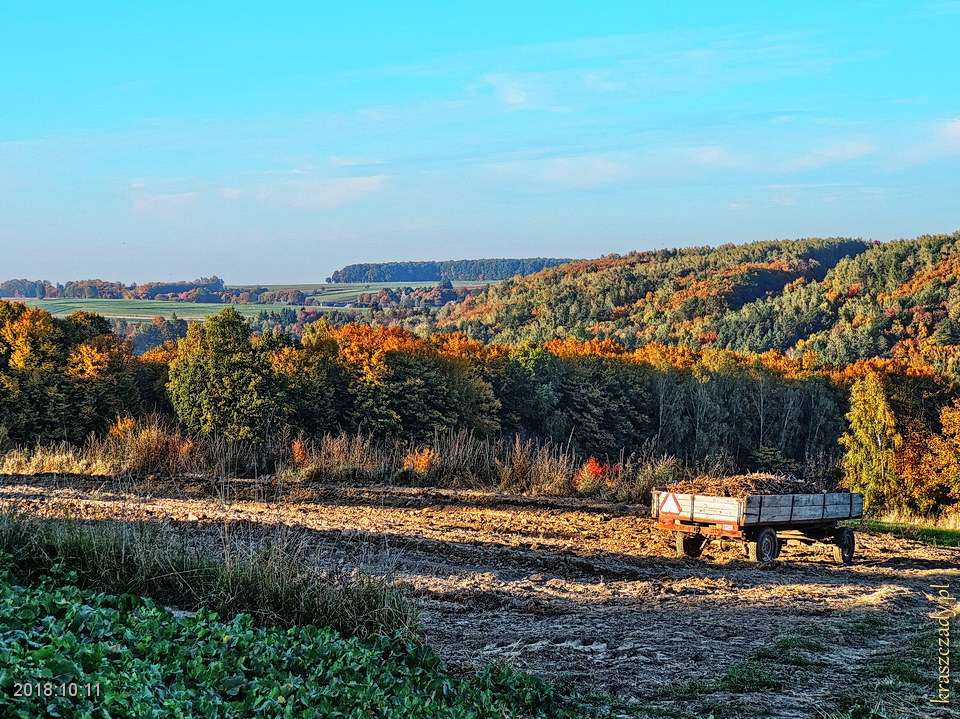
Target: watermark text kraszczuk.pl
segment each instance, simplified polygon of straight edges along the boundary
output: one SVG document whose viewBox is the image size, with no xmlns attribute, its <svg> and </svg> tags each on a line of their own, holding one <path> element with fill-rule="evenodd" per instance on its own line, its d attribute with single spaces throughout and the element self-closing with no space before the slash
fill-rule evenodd
<svg viewBox="0 0 960 719">
<path fill-rule="evenodd" d="M 931 584 L 931 588 L 938 592 L 930 597 L 941 607 L 929 616 L 937 622 L 936 645 L 936 698 L 929 699 L 932 703 L 943 704 L 952 704 L 951 687 L 951 621 L 957 614 L 958 606 L 956 598 L 951 595 L 949 585 L 943 584 Z"/>
</svg>

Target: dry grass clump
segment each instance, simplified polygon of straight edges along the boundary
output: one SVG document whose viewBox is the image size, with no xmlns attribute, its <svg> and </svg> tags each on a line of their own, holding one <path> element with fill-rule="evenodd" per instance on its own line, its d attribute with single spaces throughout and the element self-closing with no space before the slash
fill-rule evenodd
<svg viewBox="0 0 960 719">
<path fill-rule="evenodd" d="M 183 436 L 174 428 L 168 425 L 159 418 L 138 422 L 131 418 L 120 418 L 111 426 L 106 438 L 97 449 L 101 454 L 111 458 L 122 467 L 120 473 L 135 475 L 160 474 L 184 474 L 195 470 L 200 464 L 200 448 L 194 440 Z"/>
<path fill-rule="evenodd" d="M 692 479 L 682 480 L 668 485 L 668 489 L 675 492 L 687 494 L 698 494 L 742 498 L 749 495 L 764 494 L 795 494 L 818 493 L 824 491 L 824 487 L 816 482 L 802 480 L 790 475 L 779 475 L 763 473 L 753 473 L 741 475 L 721 476 L 702 475 Z"/>
<path fill-rule="evenodd" d="M 902 509 L 889 510 L 872 518 L 878 521 L 898 525 L 910 525 L 915 527 L 946 530 L 960 530 L 960 507 L 954 507 L 944 510 L 940 515 L 920 515 L 910 511 Z"/>
<path fill-rule="evenodd" d="M 578 463 L 574 455 L 566 447 L 545 443 L 538 443 L 531 440 L 524 441 L 517 437 L 513 442 L 497 447 L 497 455 L 494 460 L 494 473 L 497 488 L 503 491 L 537 495 L 560 496 L 567 496 L 577 493 L 573 478 L 578 468 Z"/>
<path fill-rule="evenodd" d="M 281 532 L 260 541 L 237 541 L 224 531 L 220 553 L 189 543 L 183 536 L 171 535 L 150 524 L 109 521 L 87 523 L 71 520 L 37 520 L 13 513 L 0 513 L 0 557 L 10 564 L 15 574 L 27 582 L 38 581 L 57 565 L 74 575 L 74 582 L 82 588 L 114 594 L 134 593 L 187 611 L 207 607 L 223 615 L 250 614 L 261 624 L 288 626 L 310 625 L 329 626 L 349 637 L 400 631 L 414 638 L 420 633 L 416 610 L 389 582 L 346 567 L 323 571 L 311 563 L 304 540 L 291 532 Z"/>
<path fill-rule="evenodd" d="M 431 483 L 473 488 L 494 486 L 500 481 L 496 462 L 498 454 L 502 451 L 502 442 L 478 437 L 470 430 L 460 429 L 435 434 L 428 446 L 422 447 L 420 451 L 426 450 L 430 459 L 426 476 L 427 481 Z"/>
<path fill-rule="evenodd" d="M 39 445 L 31 447 L 16 447 L 3 454 L 0 460 L 0 474 L 71 474 L 94 475 L 112 475 L 121 473 L 121 465 L 115 458 L 107 457 L 96 451 L 91 451 L 91 446 L 77 447 L 64 442 L 50 445 Z"/>
<path fill-rule="evenodd" d="M 138 421 L 131 418 L 120 418 L 112 424 L 105 436 L 91 435 L 83 446 L 79 447 L 64 442 L 46 445 L 16 447 L 6 452 L 0 459 L 0 473 L 11 474 L 145 475 L 150 474 L 172 475 L 196 471 L 204 466 L 202 452 L 196 441 L 183 435 L 168 423 L 157 416 Z"/>
<path fill-rule="evenodd" d="M 58 474 L 146 476 L 153 475 L 170 477 L 188 474 L 216 477 L 233 476 L 255 476 L 273 472 L 289 458 L 289 442 L 285 435 L 264 443 L 234 442 L 215 436 L 187 436 L 174 424 L 159 416 L 150 416 L 142 419 L 120 418 L 114 422 L 104 436 L 90 435 L 82 447 L 65 443 L 14 447 L 0 456 L 0 474 Z"/>
<path fill-rule="evenodd" d="M 337 435 L 325 435 L 317 439 L 308 439 L 301 436 L 292 441 L 288 464 L 281 469 L 281 473 L 301 480 L 368 481 L 385 481 L 394 471 L 403 455 L 397 447 L 378 441 L 367 435 L 342 433 Z"/>
</svg>

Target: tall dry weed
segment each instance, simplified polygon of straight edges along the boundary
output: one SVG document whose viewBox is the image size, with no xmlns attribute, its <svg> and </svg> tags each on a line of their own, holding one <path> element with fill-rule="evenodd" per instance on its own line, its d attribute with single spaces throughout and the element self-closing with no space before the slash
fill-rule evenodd
<svg viewBox="0 0 960 719">
<path fill-rule="evenodd" d="M 229 441 L 219 436 L 189 436 L 161 416 L 150 416 L 140 419 L 118 418 L 103 436 L 91 435 L 82 448 L 64 443 L 13 448 L 0 456 L 0 474 L 65 474 L 172 477 L 190 475 L 219 479 L 280 474 L 280 480 L 374 483 L 387 482 L 446 487 L 484 488 L 516 493 L 557 496 L 594 496 L 625 501 L 646 501 L 652 487 L 671 483 L 685 473 L 674 458 L 655 456 L 650 448 L 614 460 L 579 457 L 569 445 L 516 436 L 487 438 L 461 428 L 435 434 L 428 443 L 404 444 L 360 434 L 330 434 L 315 438 L 285 433 L 259 443 Z"/>
</svg>

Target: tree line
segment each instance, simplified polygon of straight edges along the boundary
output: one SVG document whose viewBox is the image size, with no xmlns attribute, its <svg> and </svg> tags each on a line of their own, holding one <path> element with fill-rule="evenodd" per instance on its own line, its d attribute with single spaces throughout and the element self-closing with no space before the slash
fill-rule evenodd
<svg viewBox="0 0 960 719">
<path fill-rule="evenodd" d="M 0 297 L 50 299 L 111 299 L 241 304 L 303 304 L 309 299 L 304 292 L 296 288 L 283 288 L 271 290 L 258 284 L 248 287 L 226 287 L 222 279 L 215 275 L 189 281 L 136 283 L 130 284 L 93 279 L 69 281 L 64 284 L 54 284 L 46 280 L 11 279 L 0 282 Z"/>
<path fill-rule="evenodd" d="M 500 280 L 519 275 L 533 274 L 545 268 L 563 264 L 572 260 L 561 258 L 534 258 L 512 259 L 499 258 L 493 259 L 364 263 L 352 264 L 333 272 L 328 282 L 339 283 L 397 282 L 453 280 L 457 281 Z"/>
</svg>

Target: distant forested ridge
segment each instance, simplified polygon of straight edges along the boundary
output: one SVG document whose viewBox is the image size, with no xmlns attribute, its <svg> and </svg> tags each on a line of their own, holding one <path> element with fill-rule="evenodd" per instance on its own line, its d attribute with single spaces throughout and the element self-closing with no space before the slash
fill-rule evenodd
<svg viewBox="0 0 960 719">
<path fill-rule="evenodd" d="M 69 281 L 64 284 L 54 284 L 44 280 L 11 279 L 0 282 L 0 297 L 54 299 L 52 298 L 166 300 L 204 302 L 219 302 L 225 289 L 223 280 L 215 275 L 211 277 L 202 277 L 192 281 L 136 283 L 130 284 L 93 279 Z"/>
<path fill-rule="evenodd" d="M 436 281 L 447 279 L 457 281 L 490 280 L 502 280 L 518 275 L 527 275 L 555 266 L 571 262 L 569 258 L 542 258 L 504 259 L 491 259 L 368 263 L 352 264 L 334 272 L 328 281 L 337 283 L 388 282 L 411 282 Z"/>
<path fill-rule="evenodd" d="M 812 239 L 637 252 L 572 263 L 494 285 L 462 303 L 444 308 L 437 317 L 440 330 L 463 332 L 481 341 L 505 343 L 562 339 L 612 339 L 630 349 L 655 341 L 697 349 L 709 348 L 753 352 L 773 350 L 802 354 L 812 352 L 825 362 L 841 365 L 873 357 L 897 357 L 921 352 L 932 365 L 943 371 L 940 348 L 960 343 L 960 232 L 883 243 L 849 239 Z"/>
</svg>

